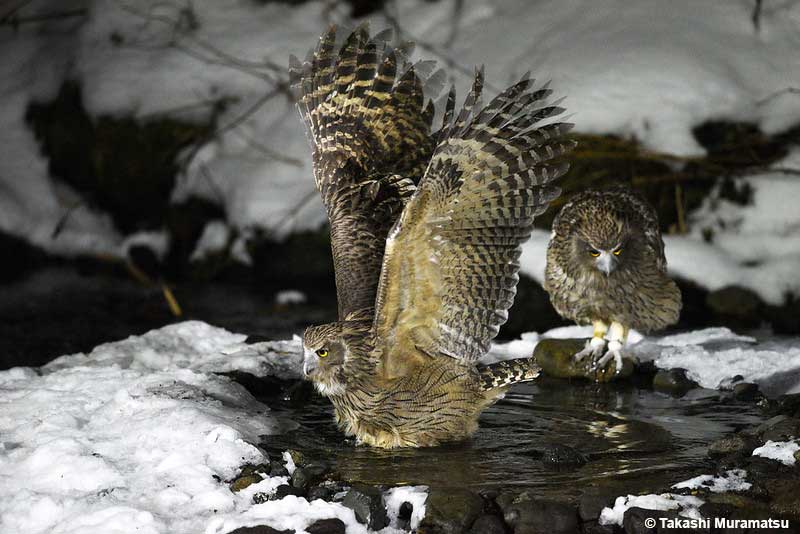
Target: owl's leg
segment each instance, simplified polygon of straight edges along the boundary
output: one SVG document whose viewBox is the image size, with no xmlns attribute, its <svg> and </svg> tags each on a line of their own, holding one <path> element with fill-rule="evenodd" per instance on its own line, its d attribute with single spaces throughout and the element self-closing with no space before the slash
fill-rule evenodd
<svg viewBox="0 0 800 534">
<path fill-rule="evenodd" d="M 593 337 L 587 341 L 585 347 L 580 351 L 574 355 L 574 361 L 582 361 L 586 356 L 590 356 L 594 359 L 597 359 L 601 355 L 606 343 L 604 338 L 608 329 L 608 325 L 601 320 L 593 321 L 594 330 Z"/>
<path fill-rule="evenodd" d="M 616 374 L 621 371 L 623 364 L 623 358 L 622 349 L 627 340 L 629 329 L 621 324 L 613 321 L 609 329 L 609 336 L 608 349 L 604 356 L 596 361 L 596 368 L 603 368 L 613 359 L 616 365 Z"/>
</svg>

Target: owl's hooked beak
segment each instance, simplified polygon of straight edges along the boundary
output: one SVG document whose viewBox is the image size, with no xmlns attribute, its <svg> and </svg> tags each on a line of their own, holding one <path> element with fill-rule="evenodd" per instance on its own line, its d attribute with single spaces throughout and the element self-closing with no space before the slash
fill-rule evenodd
<svg viewBox="0 0 800 534">
<path fill-rule="evenodd" d="M 304 349 L 304 354 L 303 373 L 305 377 L 310 377 L 317 372 L 318 365 L 318 359 L 314 352 L 307 349 Z"/>
<path fill-rule="evenodd" d="M 600 251 L 600 255 L 595 261 L 597 268 L 607 276 L 611 274 L 617 267 L 618 263 L 618 259 L 615 255 L 608 251 Z"/>
</svg>

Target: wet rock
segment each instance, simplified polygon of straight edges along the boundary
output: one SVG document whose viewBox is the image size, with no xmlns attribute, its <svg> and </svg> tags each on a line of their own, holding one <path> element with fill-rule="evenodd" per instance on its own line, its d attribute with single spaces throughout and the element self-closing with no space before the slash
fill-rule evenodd
<svg viewBox="0 0 800 534">
<path fill-rule="evenodd" d="M 686 370 L 679 368 L 667 369 L 663 369 L 658 371 L 654 377 L 653 382 L 653 388 L 658 391 L 675 395 L 681 396 L 690 390 L 699 387 L 697 383 L 687 377 Z"/>
<path fill-rule="evenodd" d="M 786 335 L 796 335 L 800 334 L 800 298 L 794 297 L 793 300 L 781 306 L 767 306 L 765 310 L 767 316 L 775 334 Z"/>
<path fill-rule="evenodd" d="M 578 515 L 582 521 L 596 521 L 605 507 L 611 507 L 615 500 L 616 496 L 597 493 L 589 493 L 581 496 L 578 502 Z"/>
<path fill-rule="evenodd" d="M 285 466 L 283 462 L 279 461 L 273 461 L 270 463 L 269 476 L 289 476 L 289 473 Z"/>
<path fill-rule="evenodd" d="M 279 500 L 287 496 L 291 495 L 300 497 L 304 494 L 302 490 L 291 486 L 287 484 L 282 484 L 276 488 L 275 492 L 265 498 L 263 494 L 257 494 L 262 502 L 268 501 Z M 254 503 L 256 500 L 255 495 L 254 497 Z"/>
<path fill-rule="evenodd" d="M 575 507 L 568 504 L 531 498 L 526 491 L 518 495 L 503 494 L 498 497 L 497 502 L 503 513 L 503 517 L 506 523 L 511 526 L 515 534 L 570 534 L 579 531 L 578 513 Z"/>
<path fill-rule="evenodd" d="M 264 477 L 260 473 L 267 474 L 270 469 L 268 464 L 260 464 L 256 465 L 248 464 L 243 466 L 238 476 L 229 485 L 231 491 L 238 492 L 251 485 L 262 481 Z"/>
<path fill-rule="evenodd" d="M 306 466 L 296 468 L 291 477 L 291 482 L 292 486 L 300 489 L 307 490 L 310 485 L 315 484 L 321 481 L 327 473 L 329 468 L 326 464 L 320 463 L 311 463 Z"/>
<path fill-rule="evenodd" d="M 435 491 L 431 492 L 426 502 L 426 513 L 420 524 L 419 532 L 433 532 L 445 534 L 460 534 L 468 530 L 483 511 L 484 501 L 479 495 L 468 490 L 450 489 L 449 490 Z"/>
<path fill-rule="evenodd" d="M 771 480 L 765 483 L 766 488 L 772 500 L 770 504 L 770 509 L 774 514 L 787 517 L 796 520 L 800 520 L 800 479 L 794 478 L 789 479 Z"/>
<path fill-rule="evenodd" d="M 699 509 L 700 514 L 705 518 L 728 518 L 733 514 L 735 507 L 727 503 L 722 503 L 704 502 Z"/>
<path fill-rule="evenodd" d="M 757 384 L 751 383 L 743 382 L 735 385 L 732 391 L 734 399 L 745 401 L 753 401 L 758 400 L 763 397 L 759 389 Z"/>
<path fill-rule="evenodd" d="M 357 520 L 361 523 L 367 525 L 370 530 L 379 530 L 390 524 L 386 512 L 385 505 L 381 491 L 374 486 L 360 485 L 350 489 L 343 499 L 342 504 L 354 511 Z"/>
<path fill-rule="evenodd" d="M 406 530 L 410 528 L 410 523 L 413 512 L 413 505 L 408 502 L 403 502 L 399 508 L 398 513 L 397 521 L 399 528 Z"/>
<path fill-rule="evenodd" d="M 728 286 L 709 293 L 706 298 L 706 302 L 709 308 L 722 323 L 738 328 L 757 327 L 763 319 L 761 312 L 764 304 L 759 295 L 748 289 L 736 286 Z"/>
<path fill-rule="evenodd" d="M 494 515 L 484 514 L 477 518 L 469 531 L 470 534 L 506 534 L 507 531 L 504 522 L 498 517 Z"/>
<path fill-rule="evenodd" d="M 581 466 L 587 464 L 587 457 L 577 450 L 566 445 L 554 444 L 544 448 L 542 452 L 542 460 L 543 464 L 553 467 L 566 466 Z"/>
<path fill-rule="evenodd" d="M 286 451 L 292 459 L 294 463 L 298 467 L 302 467 L 306 465 L 307 459 L 303 453 L 296 450 L 290 449 Z"/>
<path fill-rule="evenodd" d="M 661 518 L 678 519 L 679 515 L 677 511 L 668 511 L 652 510 L 636 507 L 632 507 L 625 511 L 623 518 L 623 528 L 626 534 L 646 534 L 662 532 L 659 528 Z M 655 519 L 655 527 L 650 527 L 646 526 L 646 521 Z"/>
<path fill-rule="evenodd" d="M 325 519 L 319 520 L 304 529 L 310 534 L 345 534 L 346 528 L 344 522 L 337 518 L 333 518 L 329 519 Z"/>
<path fill-rule="evenodd" d="M 623 358 L 623 367 L 620 373 L 616 373 L 616 365 L 612 362 L 604 369 L 593 370 L 593 363 L 589 357 L 577 362 L 573 356 L 585 347 L 586 339 L 544 339 L 537 344 L 533 355 L 546 375 L 558 378 L 584 378 L 601 382 L 607 382 L 629 377 L 633 372 L 633 363 L 627 358 Z"/>
<path fill-rule="evenodd" d="M 296 532 L 290 529 L 288 530 L 277 530 L 271 527 L 263 525 L 251 527 L 241 527 L 229 532 L 229 534 L 293 534 Z"/>
<path fill-rule="evenodd" d="M 755 448 L 760 445 L 759 441 L 754 437 L 743 433 L 739 433 L 723 437 L 711 443 L 708 449 L 708 455 L 713 458 L 719 458 L 733 455 L 740 456 L 749 456 Z"/>
<path fill-rule="evenodd" d="M 773 400 L 770 401 L 767 407 L 767 412 L 771 415 L 783 415 L 791 417 L 800 418 L 800 393 L 792 394 L 782 395 Z"/>
<path fill-rule="evenodd" d="M 322 485 L 311 487 L 307 492 L 307 500 L 311 501 L 320 499 L 329 502 L 332 500 L 335 493 L 334 489 L 328 486 Z"/>
<path fill-rule="evenodd" d="M 769 440 L 776 441 L 784 441 L 796 436 L 800 436 L 800 419 L 783 415 L 779 415 L 769 419 L 749 432 L 759 437 L 765 442 Z"/>
</svg>

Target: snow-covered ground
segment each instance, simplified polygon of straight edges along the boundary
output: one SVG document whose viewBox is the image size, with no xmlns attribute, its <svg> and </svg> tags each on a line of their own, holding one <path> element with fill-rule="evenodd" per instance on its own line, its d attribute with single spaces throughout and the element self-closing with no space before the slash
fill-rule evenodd
<svg viewBox="0 0 800 534">
<path fill-rule="evenodd" d="M 770 134 L 800 122 L 800 97 L 784 90 L 800 85 L 800 4 L 793 2 L 763 3 L 758 32 L 751 21 L 752 0 L 677 1 L 643 0 L 622 5 L 612 0 L 598 0 L 588 5 L 580 0 L 467 0 L 459 11 L 455 0 L 391 2 L 390 13 L 410 39 L 424 39 L 416 55 L 456 61 L 448 70 L 463 94 L 473 64 L 487 64 L 487 92 L 493 93 L 530 69 L 541 79 L 552 79 L 557 92 L 565 95 L 578 131 L 634 136 L 651 149 L 685 156 L 703 153 L 691 134 L 691 128 L 707 119 L 753 120 Z M 0 228 L 58 254 L 95 253 L 124 255 L 126 238 L 118 234 L 108 216 L 83 206 L 74 211 L 63 231 L 53 238 L 53 229 L 76 198 L 74 191 L 48 178 L 47 165 L 23 117 L 29 101 L 53 98 L 64 79 L 79 80 L 88 113 L 133 116 L 143 120 L 161 114 L 200 118 L 211 109 L 201 103 L 221 98 L 233 99 L 219 119 L 221 125 L 231 124 L 285 77 L 284 66 L 290 53 L 302 56 L 328 22 L 347 22 L 347 7 L 319 1 L 291 7 L 288 3 L 226 0 L 184 2 L 80 0 L 73 5 L 87 7 L 87 19 L 0 27 L 0 144 L 10 156 L 0 159 Z M 230 225 L 241 231 L 231 250 L 239 260 L 248 260 L 240 239 L 254 226 L 279 234 L 320 225 L 325 218 L 319 201 L 313 193 L 308 149 L 300 123 L 287 97 L 275 96 L 239 126 L 226 131 L 200 149 L 172 194 L 175 201 L 194 194 L 224 202 Z M 779 303 L 787 291 L 800 292 L 800 217 L 790 201 L 800 195 L 800 182 L 777 172 L 748 178 L 756 193 L 753 206 L 709 205 L 689 216 L 691 234 L 667 238 L 667 255 L 673 272 L 713 289 L 733 282 L 754 289 L 768 302 Z M 525 249 L 524 272 L 541 277 L 547 234 L 541 231 Z M 223 246 L 229 234 L 215 221 L 202 241 L 197 257 Z M 25 6 L 22 15 L 51 12 L 58 3 L 39 1 Z M 714 244 L 706 244 L 700 236 L 707 227 L 715 230 Z M 378 13 L 371 17 L 375 28 L 393 25 Z M 779 165 L 798 167 L 798 153 Z"/>
<path fill-rule="evenodd" d="M 198 322 L 186 322 L 96 348 L 91 354 L 64 356 L 39 369 L 15 368 L 0 374 L 0 534 L 157 533 L 224 533 L 241 526 L 267 524 L 279 529 L 292 528 L 299 532 L 318 519 L 336 517 L 345 522 L 349 533 L 366 533 L 366 528 L 357 521 L 352 510 L 340 504 L 293 497 L 253 505 L 255 492 L 272 493 L 287 477 L 269 477 L 235 494 L 225 482 L 233 478 L 244 463 L 264 463 L 267 455 L 256 446 L 260 436 L 293 428 L 297 424 L 275 417 L 239 385 L 214 373 L 233 369 L 284 376 L 300 369 L 297 341 L 264 345 L 272 350 L 241 356 L 223 354 L 226 348 L 237 347 L 246 337 Z M 409 500 L 414 506 L 413 526 L 424 515 L 425 487 L 391 489 L 385 496 L 390 518 L 395 526 L 400 505 Z M 397 531 L 392 525 L 382 531 L 387 534 Z"/>
</svg>

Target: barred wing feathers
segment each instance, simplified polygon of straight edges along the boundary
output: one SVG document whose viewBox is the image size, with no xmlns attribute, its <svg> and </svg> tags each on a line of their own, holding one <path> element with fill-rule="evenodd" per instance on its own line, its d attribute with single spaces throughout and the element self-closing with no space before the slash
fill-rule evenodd
<svg viewBox="0 0 800 534">
<path fill-rule="evenodd" d="M 336 28 L 332 27 L 320 37 L 319 44 L 305 62 L 290 58 L 290 81 L 313 148 L 313 168 L 316 186 L 320 192 L 329 217 L 340 319 L 374 306 L 386 237 L 427 166 L 435 146 L 430 129 L 434 109 L 429 100 L 426 106 L 423 91 L 427 78 L 418 72 L 430 73 L 433 69 L 429 61 L 399 69 L 397 56 L 402 54 L 387 45 L 385 32 L 371 37 L 365 24 L 350 34 L 336 53 Z M 436 82 L 443 76 L 436 71 L 429 79 Z"/>
<path fill-rule="evenodd" d="M 520 245 L 530 237 L 534 217 L 544 211 L 561 191 L 551 183 L 566 172 L 568 165 L 547 163 L 571 149 L 574 143 L 562 137 L 573 125 L 558 122 L 536 128 L 537 123 L 562 113 L 563 108 L 542 103 L 552 92 L 546 88 L 534 89 L 527 76 L 481 108 L 482 71 L 477 71 L 473 87 L 457 117 L 453 111 L 454 94 L 451 89 L 438 146 L 420 184 L 388 236 L 379 286 L 374 329 L 386 377 L 401 376 L 422 357 L 420 351 L 434 357 L 441 354 L 471 362 L 486 353 L 513 302 L 518 280 Z"/>
</svg>

